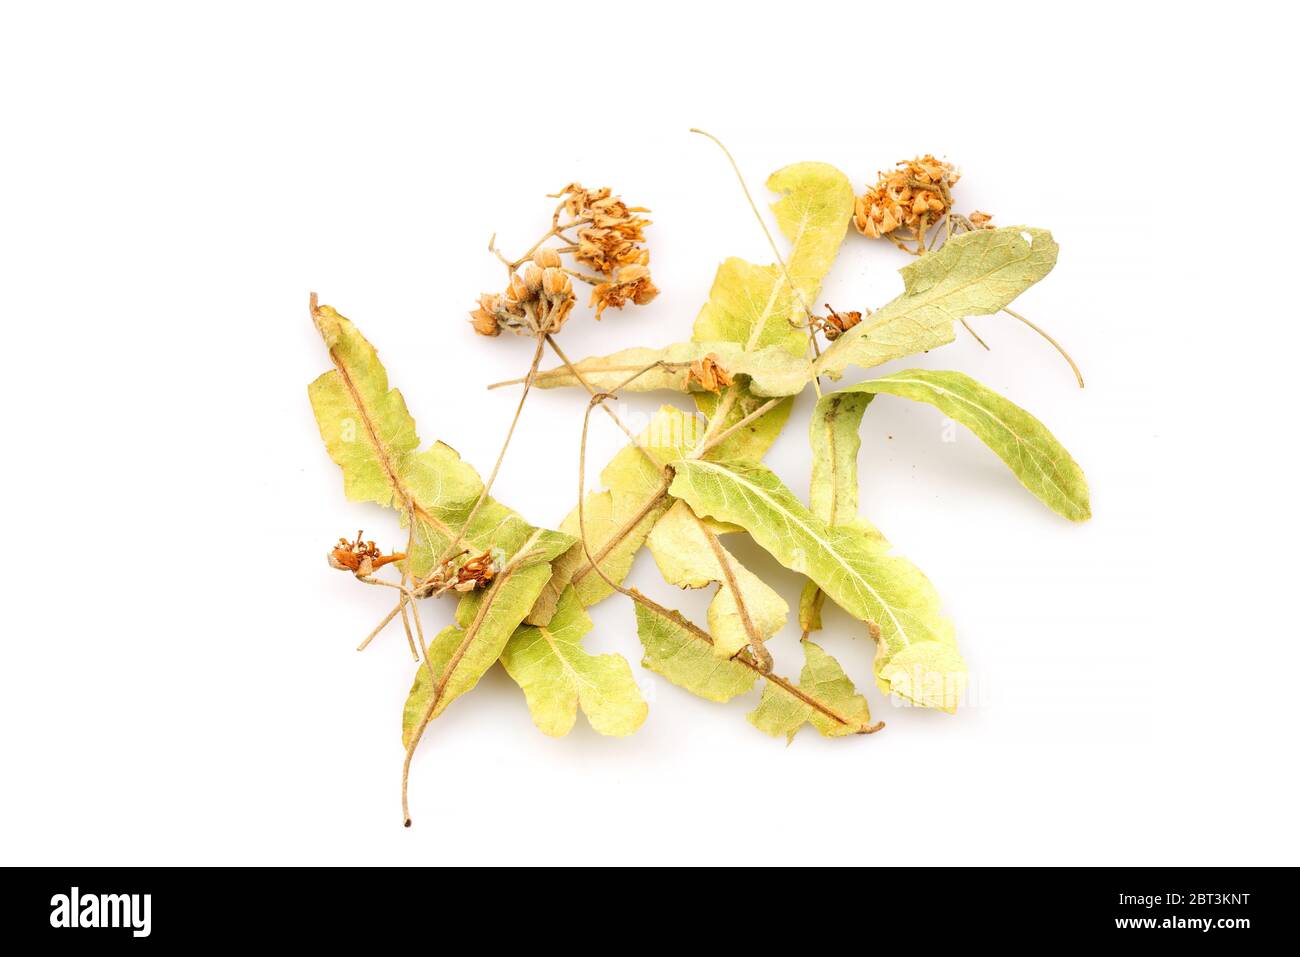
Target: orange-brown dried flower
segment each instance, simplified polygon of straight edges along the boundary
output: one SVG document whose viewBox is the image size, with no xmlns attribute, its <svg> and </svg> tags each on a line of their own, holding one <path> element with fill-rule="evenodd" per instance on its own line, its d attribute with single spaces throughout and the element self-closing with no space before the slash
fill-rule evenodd
<svg viewBox="0 0 1300 957">
<path fill-rule="evenodd" d="M 960 173 L 950 164 L 928 155 L 908 161 L 900 161 L 894 171 L 880 173 L 877 183 L 856 200 L 854 222 L 858 231 L 872 238 L 886 235 L 902 227 L 917 230 L 936 222 L 951 209 L 951 187 L 960 179 Z"/>
<path fill-rule="evenodd" d="M 540 287 L 539 321 L 542 328 L 551 333 L 557 332 L 567 320 L 577 302 L 570 278 L 560 267 L 549 267 L 541 271 Z"/>
<path fill-rule="evenodd" d="M 606 275 L 611 275 L 618 266 L 648 263 L 648 254 L 635 244 L 645 242 L 644 229 L 651 222 L 637 215 L 649 211 L 643 207 L 630 207 L 608 189 L 588 190 L 572 182 L 557 195 L 565 197 L 561 208 L 575 220 L 568 225 L 579 225 L 577 249 L 573 251 L 577 260 Z"/>
<path fill-rule="evenodd" d="M 709 392 L 718 393 L 723 386 L 730 386 L 733 382 L 733 377 L 718 363 L 716 354 L 710 353 L 705 356 L 692 362 L 688 370 L 687 383 L 695 382 L 704 390 Z"/>
<path fill-rule="evenodd" d="M 968 219 L 972 226 L 978 229 L 988 229 L 995 228 L 990 224 L 994 215 L 977 210 L 969 214 Z"/>
<path fill-rule="evenodd" d="M 417 597 L 423 598 L 440 596 L 448 591 L 466 593 L 489 585 L 502 567 L 491 551 L 463 561 L 459 561 L 469 550 L 462 550 L 459 554 L 447 559 L 416 587 L 415 593 Z"/>
<path fill-rule="evenodd" d="M 816 323 L 828 341 L 834 341 L 847 330 L 852 328 L 860 323 L 862 319 L 862 313 L 858 311 L 837 312 L 828 304 L 824 304 L 829 313 L 826 318 L 814 317 Z"/>
<path fill-rule="evenodd" d="M 491 552 L 486 552 L 467 560 L 457 569 L 452 589 L 461 592 L 468 592 L 484 587 L 491 583 L 497 574 L 498 569 Z"/>
<path fill-rule="evenodd" d="M 337 544 L 326 556 L 331 567 L 341 570 L 346 570 L 364 578 L 386 564 L 402 560 L 406 557 L 404 553 L 395 553 L 384 556 L 374 541 L 362 541 L 363 532 L 359 530 L 355 540 L 350 541 L 344 537 L 340 538 Z"/>
<path fill-rule="evenodd" d="M 500 307 L 502 297 L 496 294 L 484 293 L 479 296 L 479 308 L 469 313 L 472 326 L 478 334 L 486 336 L 496 336 L 500 334 L 501 327 L 497 319 L 497 313 Z"/>
<path fill-rule="evenodd" d="M 575 258 L 598 272 L 609 275 L 620 266 L 644 264 L 648 263 L 648 252 L 635 244 L 642 238 L 638 229 L 632 237 L 612 228 L 601 228 L 589 227 L 578 230 L 578 248 L 574 251 Z"/>
<path fill-rule="evenodd" d="M 597 307 L 595 316 L 598 321 L 605 307 L 621 308 L 630 301 L 638 305 L 647 304 L 657 296 L 659 291 L 652 281 L 648 267 L 642 264 L 620 266 L 614 273 L 612 281 L 595 285 L 589 305 Z"/>
<path fill-rule="evenodd" d="M 512 294 L 517 291 L 513 282 L 505 295 L 486 293 L 480 295 L 478 308 L 469 313 L 471 324 L 476 332 L 485 336 L 498 336 L 503 328 L 509 328 L 517 334 L 523 334 L 530 331 L 527 325 L 525 311 L 521 302 L 512 298 Z M 526 293 L 521 282 L 518 290 Z"/>
</svg>

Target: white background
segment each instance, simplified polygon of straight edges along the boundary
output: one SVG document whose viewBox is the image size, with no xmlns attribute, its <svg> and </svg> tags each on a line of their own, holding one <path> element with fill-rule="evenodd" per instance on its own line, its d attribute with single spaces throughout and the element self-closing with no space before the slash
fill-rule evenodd
<svg viewBox="0 0 1300 957">
<path fill-rule="evenodd" d="M 0 860 L 6 863 L 909 863 L 1296 863 L 1295 399 L 1293 53 L 1277 6 L 801 3 L 715 5 L 45 5 L 7 10 L 0 25 L 0 284 L 5 350 L 3 658 L 0 662 Z M 1019 304 L 1069 346 L 1088 378 L 1083 392 L 1047 345 L 1006 317 L 976 320 L 991 353 L 966 338 L 913 364 L 965 370 L 1039 415 L 1087 470 L 1095 519 L 1075 527 L 1041 507 L 969 433 L 945 444 L 937 411 L 885 396 L 863 423 L 862 508 L 942 592 L 981 696 L 957 717 L 893 708 L 869 682 L 869 640 L 840 613 L 824 637 L 889 727 L 873 737 L 828 741 L 805 729 L 788 749 L 745 723 L 754 697 L 711 705 L 635 666 L 651 715 L 632 738 L 600 739 L 584 722 L 558 741 L 534 730 L 521 694 L 498 668 L 431 728 L 412 773 L 414 828 L 401 828 L 399 715 L 413 670 L 400 629 L 354 651 L 389 599 L 325 567 L 326 548 L 360 526 L 388 547 L 401 541 L 392 513 L 347 502 L 317 432 L 304 390 L 328 364 L 306 312 L 309 290 L 353 319 L 376 345 L 429 442 L 441 438 L 486 472 L 516 400 L 483 384 L 523 372 L 527 340 L 476 338 L 463 320 L 476 295 L 501 284 L 487 237 L 520 251 L 549 223 L 550 193 L 574 178 L 651 207 L 656 302 L 593 323 L 584 311 L 563 332 L 572 356 L 684 339 L 723 257 L 771 258 L 722 155 L 692 125 L 725 139 L 759 197 L 767 173 L 794 160 L 834 162 L 861 188 L 895 160 L 930 151 L 960 164 L 959 206 L 1054 230 L 1060 265 Z M 536 393 L 494 492 L 535 522 L 556 524 L 574 503 L 581 395 Z M 851 233 L 820 297 L 846 309 L 883 303 L 900 288 L 901 253 Z M 619 596 L 598 607 L 588 648 L 640 658 L 630 605 Z M 806 394 L 768 463 L 796 489 L 807 488 Z M 708 597 L 667 588 L 643 553 L 632 581 L 698 616 Z M 736 553 L 795 603 L 800 582 L 742 539 Z M 596 417 L 592 471 L 620 445 L 618 432 Z M 793 625 L 772 646 L 783 670 L 799 666 Z M 662 397 L 623 402 L 643 415 Z"/>
</svg>

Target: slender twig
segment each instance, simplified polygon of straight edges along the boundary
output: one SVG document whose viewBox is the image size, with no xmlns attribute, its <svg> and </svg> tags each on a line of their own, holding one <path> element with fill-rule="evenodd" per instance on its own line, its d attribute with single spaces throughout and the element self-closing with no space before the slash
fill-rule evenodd
<svg viewBox="0 0 1300 957">
<path fill-rule="evenodd" d="M 975 331 L 966 318 L 962 318 L 960 321 L 962 325 L 975 340 L 988 351 L 992 351 L 987 344 Z"/>
<path fill-rule="evenodd" d="M 405 602 L 405 595 L 399 601 L 399 602 L 357 647 L 357 651 L 363 651 L 369 644 L 398 614 L 403 607 Z"/>
<path fill-rule="evenodd" d="M 1065 359 L 1075 374 L 1079 387 L 1084 389 L 1084 380 L 1077 365 L 1062 345 L 1043 329 L 1020 314 L 1008 308 L 1004 307 L 1002 311 L 1023 323 L 1036 332 L 1051 344 Z"/>
<path fill-rule="evenodd" d="M 616 424 L 639 450 L 646 459 L 660 472 L 667 472 L 664 468 L 642 444 L 638 438 L 615 412 L 602 402 L 601 407 L 612 421 Z M 548 344 L 563 363 L 570 373 L 586 390 L 591 396 L 595 396 L 598 392 L 583 376 L 560 347 L 552 335 L 547 334 L 546 339 Z"/>
<path fill-rule="evenodd" d="M 528 375 L 508 431 L 490 475 L 474 505 L 456 537 L 446 548 L 434 567 L 440 565 L 452 556 L 465 537 L 482 507 L 488 498 L 510 444 L 538 368 L 545 344 L 545 335 L 538 333 L 536 346 Z"/>
</svg>

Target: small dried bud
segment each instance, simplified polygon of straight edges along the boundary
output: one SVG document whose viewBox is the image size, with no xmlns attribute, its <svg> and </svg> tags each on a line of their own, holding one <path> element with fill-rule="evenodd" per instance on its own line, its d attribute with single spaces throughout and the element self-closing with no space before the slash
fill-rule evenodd
<svg viewBox="0 0 1300 957">
<path fill-rule="evenodd" d="M 534 297 L 530 291 L 522 278 L 516 274 L 511 277 L 506 294 L 507 299 L 514 305 L 519 306 L 526 302 L 531 301 Z"/>
<path fill-rule="evenodd" d="M 545 296 L 555 299 L 568 298 L 574 294 L 570 278 L 558 267 L 547 267 L 542 274 L 542 291 Z"/>
<path fill-rule="evenodd" d="M 550 247 L 544 247 L 537 250 L 532 257 L 533 264 L 542 269 L 557 268 L 561 267 L 561 259 L 559 253 L 554 249 Z"/>
<path fill-rule="evenodd" d="M 969 214 L 968 219 L 972 226 L 978 229 L 993 228 L 990 223 L 994 215 L 977 210 Z"/>
<path fill-rule="evenodd" d="M 543 270 L 539 267 L 535 265 L 530 265 L 525 269 L 523 282 L 531 297 L 536 297 L 542 288 Z"/>
<path fill-rule="evenodd" d="M 866 622 L 870 637 L 875 641 L 879 641 L 882 633 L 879 625 L 873 621 L 869 620 Z"/>
<path fill-rule="evenodd" d="M 695 382 L 706 392 L 719 393 L 722 387 L 732 385 L 733 377 L 718 363 L 716 354 L 711 353 L 692 362 L 688 370 L 687 383 Z"/>
<path fill-rule="evenodd" d="M 479 299 L 479 308 L 469 313 L 472 326 L 478 334 L 486 336 L 496 336 L 500 334 L 501 328 L 497 316 L 502 304 L 502 297 L 495 294 L 483 293 Z"/>
</svg>

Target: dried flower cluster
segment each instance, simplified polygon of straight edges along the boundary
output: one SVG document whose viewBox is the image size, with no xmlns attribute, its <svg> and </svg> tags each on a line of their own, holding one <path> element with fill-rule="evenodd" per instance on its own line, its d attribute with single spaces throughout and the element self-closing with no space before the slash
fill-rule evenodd
<svg viewBox="0 0 1300 957">
<path fill-rule="evenodd" d="M 952 204 L 950 188 L 960 179 L 960 173 L 951 165 L 928 154 L 909 161 L 899 161 L 895 170 L 880 173 L 877 183 L 855 201 L 854 225 L 864 235 L 875 238 L 887 235 L 905 227 L 918 234 L 937 222 L 950 211 Z"/>
<path fill-rule="evenodd" d="M 362 541 L 363 532 L 359 530 L 355 539 L 350 541 L 345 537 L 341 537 L 336 545 L 326 556 L 332 568 L 349 571 L 360 577 L 367 577 L 384 565 L 405 559 L 404 553 L 383 554 L 374 541 Z"/>
<path fill-rule="evenodd" d="M 503 556 L 490 551 L 464 560 L 469 551 L 463 550 L 437 567 L 431 574 L 416 586 L 415 593 L 419 598 L 436 597 L 450 591 L 466 593 L 487 587 L 500 571 L 503 564 Z"/>
<path fill-rule="evenodd" d="M 522 274 L 513 272 L 505 294 L 481 294 L 478 309 L 470 313 L 472 324 L 476 332 L 488 336 L 497 336 L 504 327 L 518 334 L 534 336 L 540 333 L 559 332 L 575 305 L 575 296 L 571 281 L 563 268 L 559 254 L 552 248 L 541 248 L 534 254 Z"/>
<path fill-rule="evenodd" d="M 636 265 L 647 266 L 649 259 L 649 251 L 637 245 L 644 242 L 644 228 L 651 222 L 634 214 L 650 211 L 643 207 L 629 207 L 608 188 L 589 190 L 574 182 L 552 196 L 564 197 L 561 207 L 575 222 L 584 223 L 577 231 L 578 244 L 574 252 L 576 260 L 603 274 L 612 276 L 619 267 Z"/>
<path fill-rule="evenodd" d="M 597 321 L 607 307 L 621 308 L 629 302 L 644 306 L 659 294 L 649 275 L 649 251 L 639 244 L 645 242 L 644 229 L 651 222 L 637 215 L 649 211 L 643 207 L 629 207 L 607 187 L 591 191 L 574 182 L 551 196 L 562 198 L 553 215 L 552 229 L 535 245 L 531 258 L 518 263 L 507 263 L 511 276 L 504 294 L 485 293 L 480 296 L 478 308 L 470 312 L 471 325 L 480 335 L 497 336 L 504 328 L 520 335 L 534 336 L 558 332 L 572 312 L 575 301 L 571 275 L 594 286 L 589 306 L 594 306 Z M 591 275 L 564 267 L 561 254 L 571 254 L 576 262 L 589 267 L 600 275 Z M 567 245 L 556 247 L 542 245 L 554 237 Z M 567 214 L 569 222 L 560 223 L 561 214 Z M 527 263 L 521 276 L 516 270 Z M 566 235 L 576 228 L 576 238 Z"/>
</svg>

